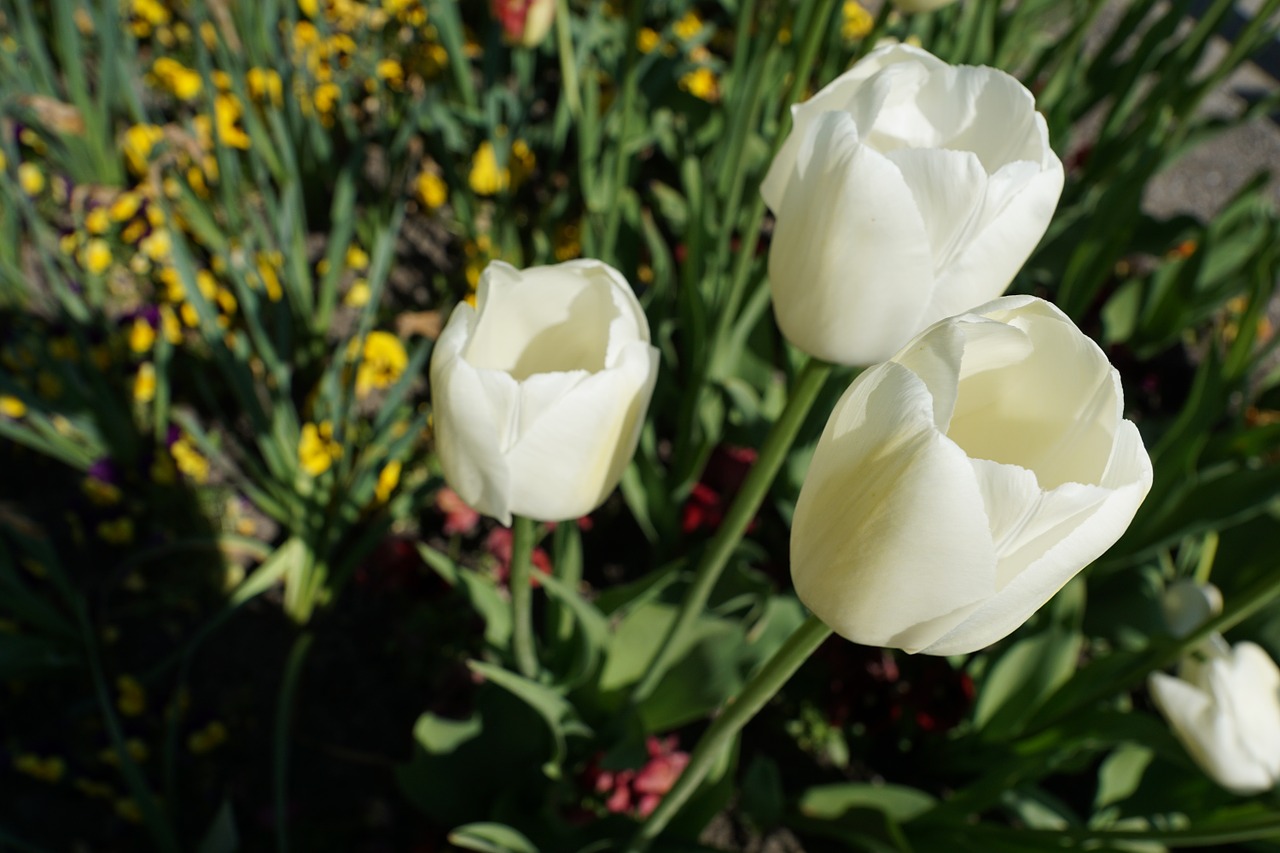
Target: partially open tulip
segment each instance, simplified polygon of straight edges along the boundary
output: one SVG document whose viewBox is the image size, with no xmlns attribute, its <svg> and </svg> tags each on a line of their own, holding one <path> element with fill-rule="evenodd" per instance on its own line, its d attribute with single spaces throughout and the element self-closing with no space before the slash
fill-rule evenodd
<svg viewBox="0 0 1280 853">
<path fill-rule="evenodd" d="M 1223 605 L 1221 593 L 1216 586 L 1207 583 L 1203 584 L 1189 578 L 1182 578 L 1169 585 L 1166 589 L 1161 602 L 1164 618 L 1171 634 L 1176 637 L 1186 637 L 1207 621 L 1221 613 Z"/>
<path fill-rule="evenodd" d="M 1200 656 L 1189 657 L 1181 663 L 1179 677 L 1154 672 L 1149 678 L 1149 689 L 1154 702 L 1195 762 L 1219 785 L 1237 794 L 1255 794 L 1272 788 L 1280 777 L 1280 670 L 1263 648 L 1246 641 L 1229 648 L 1221 642 L 1203 645 Z"/>
<path fill-rule="evenodd" d="M 1097 345 L 1054 306 L 1033 297 L 1005 297 L 930 327 L 888 361 L 864 371 L 838 401 L 819 440 L 795 509 L 791 539 L 792 576 L 799 598 L 835 632 L 855 642 L 934 654 L 974 652 L 1008 635 L 1123 533 L 1150 487 L 1153 471 L 1137 428 L 1123 417 L 1120 378 Z"/>
<path fill-rule="evenodd" d="M 581 517 L 596 508 L 614 488 L 632 457 L 656 378 L 658 353 L 651 345 L 647 320 L 628 282 L 615 269 L 595 260 L 578 260 L 520 271 L 503 262 L 493 261 L 480 277 L 475 307 L 462 303 L 455 309 L 436 343 L 430 369 L 436 444 L 445 479 L 466 504 L 509 525 L 513 513 L 544 521 L 561 521 Z"/>
<path fill-rule="evenodd" d="M 501 25 L 508 43 L 529 47 L 534 47 L 541 43 L 548 33 L 553 23 L 556 7 L 556 0 L 490 0 L 491 14 Z"/>
<path fill-rule="evenodd" d="M 900 44 L 878 48 L 810 99 L 792 108 L 793 126 L 760 188 L 776 219 L 768 265 L 775 312 L 781 330 L 793 344 L 812 355 L 840 364 L 865 365 L 888 359 L 905 342 L 930 324 L 1001 295 L 1041 238 L 1054 212 L 1063 184 L 1063 166 L 1050 147 L 1045 119 L 1036 112 L 1033 96 L 1013 77 L 989 67 L 950 66 L 922 49 Z"/>
</svg>

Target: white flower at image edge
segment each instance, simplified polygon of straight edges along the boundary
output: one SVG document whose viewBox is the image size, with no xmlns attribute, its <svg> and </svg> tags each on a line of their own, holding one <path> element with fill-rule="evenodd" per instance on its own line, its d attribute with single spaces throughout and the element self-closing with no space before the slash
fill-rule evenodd
<svg viewBox="0 0 1280 853">
<path fill-rule="evenodd" d="M 1033 297 L 1004 297 L 935 325 L 907 344 L 893 359 L 864 371 L 838 401 L 818 442 L 794 514 L 791 539 L 792 578 L 801 601 L 838 634 L 859 643 L 941 655 L 974 652 L 1010 634 L 1089 562 L 1103 554 L 1123 533 L 1150 488 L 1153 470 L 1137 428 L 1123 417 L 1120 378 L 1097 345 L 1054 306 Z"/>
<path fill-rule="evenodd" d="M 793 127 L 762 183 L 761 193 L 776 217 L 768 264 L 775 315 L 782 331 L 795 346 L 821 359 L 845 365 L 867 365 L 884 360 L 926 326 L 1002 295 L 1031 253 L 1050 222 L 1063 187 L 1063 166 L 1050 147 L 1047 128 L 1030 92 L 1011 76 L 990 67 L 950 66 L 920 48 L 897 44 L 878 48 L 807 101 L 792 107 Z"/>
<path fill-rule="evenodd" d="M 498 260 L 487 266 L 478 284 L 476 306 L 458 304 L 435 345 L 430 368 L 436 446 L 446 481 L 467 504 L 509 526 L 513 513 L 544 521 L 562 521 L 584 516 L 600 505 L 618 483 L 634 452 L 657 375 L 658 352 L 651 346 L 647 319 L 629 284 L 615 269 L 595 260 L 576 260 L 556 265 L 519 270 Z"/>
<path fill-rule="evenodd" d="M 1153 700 L 1195 762 L 1219 785 L 1237 794 L 1252 794 L 1271 789 L 1280 777 L 1280 670 L 1263 648 L 1246 641 L 1228 649 L 1220 637 L 1201 648 L 1204 658 L 1189 657 L 1180 665 L 1180 678 L 1154 672 L 1149 679 L 1149 689 Z"/>
</svg>

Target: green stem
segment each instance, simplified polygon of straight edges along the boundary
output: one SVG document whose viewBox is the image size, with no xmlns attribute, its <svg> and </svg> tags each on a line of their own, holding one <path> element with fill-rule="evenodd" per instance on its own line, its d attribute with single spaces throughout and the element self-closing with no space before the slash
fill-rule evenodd
<svg viewBox="0 0 1280 853">
<path fill-rule="evenodd" d="M 531 679 L 537 675 L 538 662 L 535 650 L 532 623 L 531 557 L 534 543 L 534 524 L 532 519 L 516 515 L 513 522 L 512 554 L 509 575 L 509 582 L 513 619 L 512 650 L 519 674 Z"/>
<path fill-rule="evenodd" d="M 674 816 L 694 792 L 735 736 L 779 690 L 818 647 L 831 633 L 831 629 L 815 616 L 809 616 L 747 683 L 737 698 L 722 711 L 705 732 L 691 755 L 688 764 L 674 786 L 638 831 L 627 848 L 627 853 L 641 853 L 666 827 Z"/>
<path fill-rule="evenodd" d="M 562 79 L 562 89 L 566 99 L 570 114 L 575 121 L 579 121 L 582 113 L 582 106 L 577 73 L 577 65 L 572 42 L 570 10 L 568 0 L 556 0 L 556 27 L 557 48 Z"/>
<path fill-rule="evenodd" d="M 626 63 L 624 75 L 621 105 L 621 124 L 615 148 L 614 176 L 608 188 L 609 198 L 606 208 L 605 228 L 599 250 L 599 256 L 609 263 L 616 263 L 613 252 L 622 212 L 620 196 L 626 181 L 627 172 L 630 161 L 626 148 L 630 137 L 636 94 L 638 87 L 638 65 L 639 51 L 637 43 L 637 35 L 644 5 L 643 0 L 631 0 L 628 18 Z"/>
<path fill-rule="evenodd" d="M 282 853 L 287 853 L 289 848 L 288 835 L 288 811 L 287 788 L 290 731 L 294 706 L 304 663 L 314 636 L 309 631 L 301 633 L 294 643 L 287 660 L 283 679 L 278 697 L 274 736 L 273 787 L 277 836 L 277 849 Z"/>
<path fill-rule="evenodd" d="M 694 623 L 702 613 L 719 577 L 766 496 L 798 433 L 832 369 L 831 365 L 816 359 L 810 359 L 801 370 L 785 407 L 762 446 L 759 457 L 749 472 L 722 523 L 705 551 L 676 619 L 664 638 L 647 672 L 632 693 L 632 704 L 637 704 L 649 696 L 671 666 L 675 652 L 682 647 Z"/>
</svg>

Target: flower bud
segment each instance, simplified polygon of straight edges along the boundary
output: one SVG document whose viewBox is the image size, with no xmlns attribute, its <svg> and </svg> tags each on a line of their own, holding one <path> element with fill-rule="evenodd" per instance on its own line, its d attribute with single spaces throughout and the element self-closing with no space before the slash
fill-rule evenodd
<svg viewBox="0 0 1280 853">
<path fill-rule="evenodd" d="M 509 525 L 513 513 L 544 521 L 563 521 L 586 515 L 602 503 L 619 481 L 634 452 L 656 379 L 658 352 L 651 346 L 647 320 L 629 284 L 616 270 L 596 260 L 578 260 L 520 271 L 501 261 L 491 262 L 479 279 L 476 306 L 457 305 L 435 345 L 430 369 L 436 444 L 445 479 L 466 504 Z"/>
<path fill-rule="evenodd" d="M 553 22 L 556 6 L 555 0 L 490 0 L 491 15 L 502 25 L 505 37 L 508 42 L 526 47 L 535 47 L 541 43 L 548 33 Z"/>
</svg>

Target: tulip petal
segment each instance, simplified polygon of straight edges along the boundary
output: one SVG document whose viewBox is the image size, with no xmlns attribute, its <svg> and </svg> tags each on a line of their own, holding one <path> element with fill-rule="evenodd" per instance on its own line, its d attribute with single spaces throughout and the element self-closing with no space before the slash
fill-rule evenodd
<svg viewBox="0 0 1280 853">
<path fill-rule="evenodd" d="M 980 603 L 993 590 L 995 561 L 977 486 L 966 456 L 934 427 L 931 398 L 922 381 L 903 366 L 889 361 L 864 373 L 841 398 L 818 444 L 795 511 L 791 542 L 792 575 L 799 598 L 839 634 L 855 642 L 900 647 L 912 652 L 926 647 Z"/>
<path fill-rule="evenodd" d="M 1209 661 L 1202 670 L 1203 684 L 1195 684 L 1160 673 L 1152 673 L 1147 684 L 1153 700 L 1191 756 L 1215 782 L 1236 793 L 1246 795 L 1268 790 L 1275 784 L 1276 773 L 1267 766 L 1276 756 L 1274 739 L 1280 728 L 1280 714 L 1272 685 L 1260 690 L 1250 677 L 1259 664 L 1250 650 L 1241 655 L 1241 643 L 1230 656 Z M 1235 709 L 1253 704 L 1261 713 L 1243 729 L 1244 721 L 1235 716 Z M 1266 759 L 1260 760 L 1259 745 L 1272 750 Z M 1265 739 L 1265 745 L 1255 742 L 1258 737 Z"/>
<path fill-rule="evenodd" d="M 917 330 L 933 288 L 932 260 L 922 219 L 899 170 L 883 156 L 860 144 L 853 121 L 847 114 L 825 113 L 814 123 L 799 156 L 778 217 L 769 258 L 769 276 L 778 323 L 787 338 L 814 356 L 842 364 L 869 364 L 886 358 Z"/>
<path fill-rule="evenodd" d="M 463 500 L 475 509 L 510 525 L 511 513 L 507 499 L 509 479 L 504 453 L 516 431 L 515 420 L 519 407 L 519 388 L 513 379 L 499 372 L 477 370 L 460 356 L 476 314 L 470 306 L 462 305 L 457 308 L 437 341 L 430 368 L 436 447 L 446 479 Z"/>
<path fill-rule="evenodd" d="M 638 341 L 623 352 L 619 365 L 606 371 L 563 379 L 538 376 L 526 380 L 528 398 L 538 410 L 537 416 L 522 420 L 519 439 L 507 454 L 507 466 L 511 472 L 510 491 L 511 512 L 539 520 L 562 520 L 586 515 L 604 500 L 634 453 L 640 424 L 656 379 L 656 350 Z"/>
<path fill-rule="evenodd" d="M 941 70 L 947 65 L 923 49 L 903 44 L 892 44 L 877 48 L 805 102 L 792 106 L 792 128 L 771 165 L 761 185 L 761 193 L 771 210 L 776 212 L 780 209 L 786 186 L 795 167 L 795 161 L 803 140 L 808 134 L 811 125 L 824 112 L 851 112 L 864 82 L 888 66 L 900 63 L 917 63 L 930 70 Z"/>
<path fill-rule="evenodd" d="M 1007 288 L 1040 241 L 1052 218 L 1062 191 L 1064 177 L 1061 163 L 1054 157 L 1049 165 L 1041 166 L 1025 161 L 1010 164 L 992 175 L 988 183 L 984 209 L 979 216 L 982 226 L 974 230 L 968 241 L 952 259 L 942 276 L 937 289 L 938 299 L 936 311 L 940 317 L 966 310 L 974 304 L 997 296 Z"/>
</svg>

